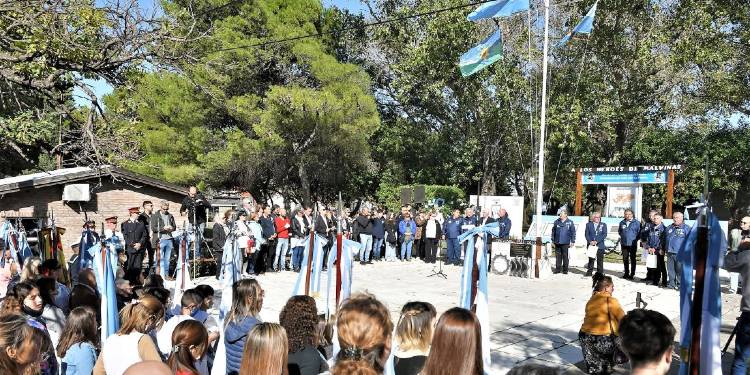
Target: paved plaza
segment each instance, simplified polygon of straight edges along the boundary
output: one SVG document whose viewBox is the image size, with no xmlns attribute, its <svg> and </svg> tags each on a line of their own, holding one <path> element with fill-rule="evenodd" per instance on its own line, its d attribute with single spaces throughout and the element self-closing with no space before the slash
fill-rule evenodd
<svg viewBox="0 0 750 375">
<path fill-rule="evenodd" d="M 526 279 L 491 274 L 489 278 L 492 368 L 492 374 L 503 374 L 519 363 L 537 362 L 562 367 L 572 374 L 581 374 L 582 356 L 577 333 L 583 320 L 585 305 L 591 294 L 591 278 L 584 278 L 582 270 L 574 268 L 568 275 L 553 275 L 546 279 Z M 409 262 L 379 263 L 365 266 L 354 264 L 353 291 L 370 291 L 386 304 L 391 311 L 394 322 L 398 319 L 400 308 L 408 301 L 422 300 L 434 304 L 439 314 L 457 304 L 459 290 L 460 266 L 444 266 L 448 278 L 428 277 L 434 267 L 417 260 Z M 662 312 L 679 326 L 679 291 L 663 289 L 641 283 L 615 278 L 614 294 L 626 311 L 636 307 L 636 292 L 641 292 L 643 300 L 648 304 L 647 308 Z M 258 278 L 266 293 L 261 316 L 264 321 L 278 321 L 278 314 L 291 293 L 297 274 L 289 272 L 264 274 Z M 726 341 L 738 315 L 740 295 L 723 294 L 723 311 L 722 344 Z M 606 263 L 605 267 L 611 275 L 619 276 L 622 265 Z M 197 283 L 207 283 L 218 288 L 217 279 L 212 278 L 198 278 Z M 732 349 L 725 359 L 725 370 L 732 356 Z M 639 266 L 641 272 L 637 273 L 637 278 L 645 276 L 645 268 Z M 679 362 L 675 357 L 673 373 Z M 221 294 L 217 289 L 217 304 Z M 619 369 L 623 374 L 628 368 Z"/>
</svg>

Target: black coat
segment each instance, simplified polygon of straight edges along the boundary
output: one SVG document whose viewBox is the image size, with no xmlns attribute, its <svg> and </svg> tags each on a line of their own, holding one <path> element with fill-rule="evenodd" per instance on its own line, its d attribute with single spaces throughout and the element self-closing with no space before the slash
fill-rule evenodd
<svg viewBox="0 0 750 375">
<path fill-rule="evenodd" d="M 324 237 L 330 236 L 328 235 L 333 233 L 333 229 L 335 229 L 335 224 L 332 219 L 330 219 L 321 214 L 322 215 L 318 215 L 315 225 L 315 232 L 320 235 Z"/>
<path fill-rule="evenodd" d="M 294 237 L 305 237 L 307 234 L 307 227 L 308 225 L 307 220 L 304 216 L 302 219 L 304 227 L 304 228 L 300 225 L 300 221 L 297 216 L 295 216 L 291 218 L 291 232 Z"/>
<path fill-rule="evenodd" d="M 359 215 L 356 219 L 355 224 L 357 227 L 356 234 L 363 234 L 372 235 L 372 219 L 363 215 Z"/>
<path fill-rule="evenodd" d="M 197 193 L 194 198 L 187 196 L 183 199 L 182 204 L 180 210 L 181 213 L 187 213 L 189 222 L 193 223 L 194 220 L 193 215 L 193 211 L 195 208 L 195 219 L 198 224 L 207 223 L 207 217 L 206 210 L 211 208 L 211 205 L 205 197 L 201 193 Z"/>
<path fill-rule="evenodd" d="M 214 223 L 212 230 L 213 235 L 212 240 L 212 248 L 214 252 L 218 251 L 222 251 L 227 238 L 224 229 L 223 225 L 218 223 Z"/>
<path fill-rule="evenodd" d="M 133 245 L 138 242 L 141 246 L 140 251 L 145 250 L 146 242 L 148 237 L 146 228 L 142 223 L 138 221 L 132 222 L 129 220 L 122 223 L 121 229 L 124 239 L 125 247 L 126 251 L 135 251 Z"/>
</svg>

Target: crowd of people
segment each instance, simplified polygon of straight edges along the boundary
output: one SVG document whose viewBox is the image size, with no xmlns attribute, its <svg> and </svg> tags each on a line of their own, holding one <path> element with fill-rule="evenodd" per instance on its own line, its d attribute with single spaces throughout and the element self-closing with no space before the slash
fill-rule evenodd
<svg viewBox="0 0 750 375">
<path fill-rule="evenodd" d="M 74 289 L 65 302 L 60 299 L 54 274 L 43 264 L 34 269 L 34 261 L 24 265 L 24 278 L 9 287 L 0 307 L 0 374 L 32 374 L 101 375 L 144 374 L 209 375 L 220 354 L 224 356 L 225 374 L 256 375 L 299 374 L 382 374 L 389 365 L 397 375 L 416 375 L 483 374 L 481 327 L 474 312 L 460 308 L 452 308 L 439 315 L 430 302 L 416 301 L 404 304 L 395 325 L 387 307 L 372 294 L 355 294 L 343 302 L 335 315 L 328 318 L 317 310 L 315 299 L 309 296 L 294 296 L 288 299 L 279 316 L 279 323 L 263 322 L 260 317 L 266 293 L 256 278 L 241 279 L 232 285 L 232 304 L 221 327 L 208 312 L 215 299 L 211 286 L 200 285 L 183 293 L 178 307 L 170 309 L 170 295 L 159 275 L 152 275 L 130 295 L 118 293 L 122 303 L 119 311 L 120 329 L 102 342 L 97 323 L 100 319 L 95 292 L 82 299 Z M 616 351 L 621 348 L 623 358 L 629 358 L 634 373 L 665 374 L 669 368 L 675 331 L 669 320 L 658 312 L 637 309 L 625 314 L 612 294 L 612 278 L 597 273 L 594 278 L 594 292 L 586 308 L 586 316 L 580 336 L 589 373 L 603 373 L 617 361 Z M 558 373 L 556 369 L 544 369 L 521 366 L 510 373 Z M 78 279 L 89 287 L 90 270 L 82 270 Z M 216 351 L 219 340 L 223 340 L 224 354 Z"/>
</svg>

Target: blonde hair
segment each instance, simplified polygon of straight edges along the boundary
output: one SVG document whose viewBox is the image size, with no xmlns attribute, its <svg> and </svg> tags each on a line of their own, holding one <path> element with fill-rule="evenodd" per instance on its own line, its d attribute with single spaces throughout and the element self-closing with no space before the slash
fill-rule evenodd
<svg viewBox="0 0 750 375">
<path fill-rule="evenodd" d="M 388 309 L 372 295 L 363 293 L 354 295 L 343 304 L 337 313 L 337 335 L 341 350 L 339 352 L 336 359 L 336 364 L 332 371 L 333 375 L 358 373 L 359 374 L 382 373 L 385 361 L 390 351 L 391 334 L 393 326 Z"/>
<path fill-rule="evenodd" d="M 282 326 L 276 323 L 261 323 L 254 326 L 248 334 L 241 362 L 240 375 L 287 375 L 288 344 L 286 332 Z"/>
<path fill-rule="evenodd" d="M 40 276 L 38 269 L 42 262 L 39 257 L 31 257 L 25 261 L 20 277 L 21 282 L 32 280 L 31 281 L 37 280 Z"/>
<path fill-rule="evenodd" d="M 150 295 L 146 295 L 138 300 L 134 300 L 121 309 L 120 314 L 122 325 L 117 333 L 121 335 L 126 335 L 136 331 L 142 333 L 146 333 L 162 324 L 164 316 L 164 307 L 158 299 Z"/>
<path fill-rule="evenodd" d="M 396 328 L 396 337 L 399 344 L 399 349 L 404 351 L 417 350 L 424 352 L 428 351 L 432 340 L 433 330 L 433 322 L 436 316 L 436 311 L 433 305 L 426 302 L 409 302 L 403 307 L 400 319 Z"/>
</svg>

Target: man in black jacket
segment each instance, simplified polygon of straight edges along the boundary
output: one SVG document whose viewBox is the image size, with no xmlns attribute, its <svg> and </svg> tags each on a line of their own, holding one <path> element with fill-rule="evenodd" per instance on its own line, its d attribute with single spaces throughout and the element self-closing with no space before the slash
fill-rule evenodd
<svg viewBox="0 0 750 375">
<path fill-rule="evenodd" d="M 369 209 L 365 207 L 360 210 L 360 215 L 356 219 L 355 225 L 356 223 L 357 232 L 359 236 L 359 240 L 363 248 L 360 252 L 360 263 L 364 265 L 369 261 L 370 254 L 372 246 L 372 219 L 370 218 Z"/>
<path fill-rule="evenodd" d="M 315 227 L 315 232 L 316 234 L 326 238 L 327 242 L 324 248 L 324 255 L 323 268 L 326 268 L 327 260 L 328 255 L 332 245 L 333 235 L 334 230 L 335 232 L 336 226 L 332 219 L 331 212 L 328 207 L 323 207 L 322 212 L 320 212 L 316 220 Z"/>
<path fill-rule="evenodd" d="M 148 257 L 148 273 L 153 272 L 154 262 L 154 250 L 156 246 L 157 235 L 151 233 L 150 222 L 153 211 L 153 203 L 147 200 L 142 202 L 142 209 L 138 217 L 138 221 L 144 224 L 144 226 L 146 229 L 147 238 L 146 245 L 146 249 Z"/>
<path fill-rule="evenodd" d="M 180 211 L 181 216 L 183 216 L 187 213 L 189 222 L 196 232 L 196 239 L 195 244 L 196 248 L 196 252 L 199 256 L 203 256 L 201 249 L 201 244 L 207 220 L 206 210 L 211 208 L 211 206 L 207 199 L 199 192 L 195 186 L 189 186 L 188 195 L 183 199 Z"/>
<path fill-rule="evenodd" d="M 265 243 L 261 245 L 260 252 L 255 269 L 259 270 L 259 274 L 264 273 L 263 269 L 270 272 L 273 270 L 273 263 L 275 252 L 275 245 L 276 234 L 275 230 L 274 219 L 271 213 L 271 207 L 268 205 L 264 205 L 259 221 L 262 229 L 262 235 L 265 240 Z"/>
<path fill-rule="evenodd" d="M 125 265 L 125 278 L 135 285 L 139 284 L 139 277 L 141 273 L 144 254 L 146 249 L 147 235 L 147 231 L 144 225 L 138 219 L 140 207 L 134 207 L 129 209 L 130 216 L 128 220 L 122 223 L 121 229 L 124 239 L 125 250 L 127 257 Z"/>
</svg>

